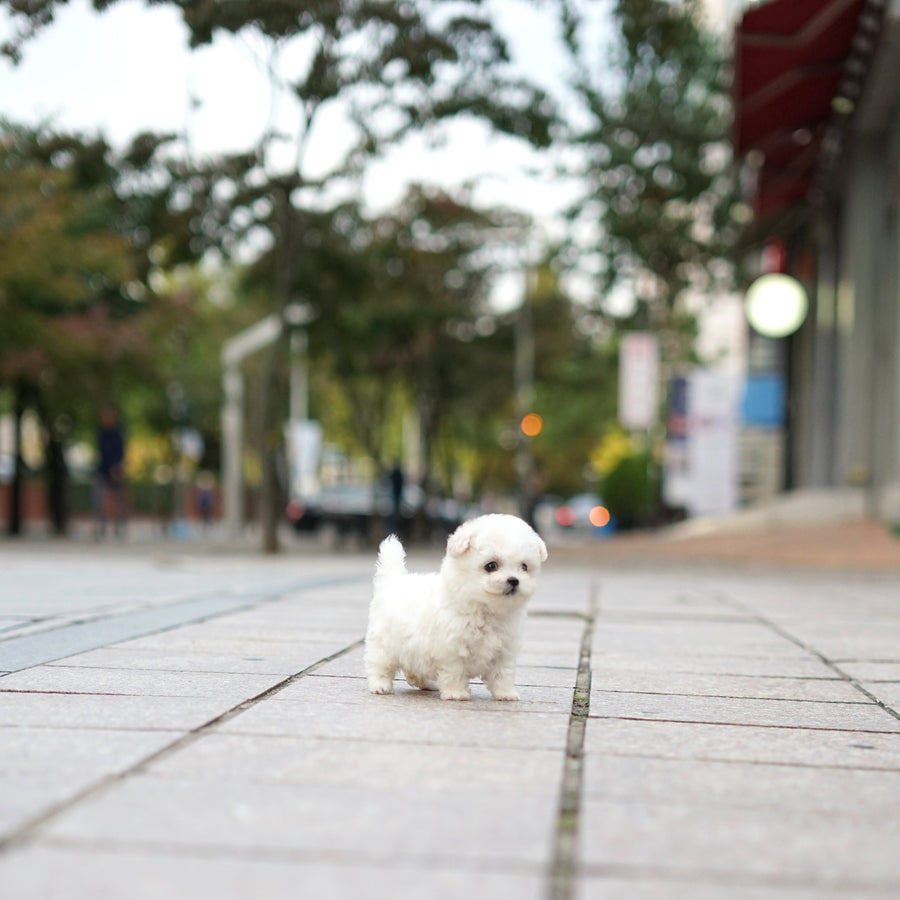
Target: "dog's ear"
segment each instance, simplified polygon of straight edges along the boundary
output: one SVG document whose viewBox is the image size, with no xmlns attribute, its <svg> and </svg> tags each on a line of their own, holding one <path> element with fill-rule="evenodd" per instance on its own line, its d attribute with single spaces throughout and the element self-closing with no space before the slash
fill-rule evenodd
<svg viewBox="0 0 900 900">
<path fill-rule="evenodd" d="M 468 523 L 463 523 L 450 535 L 447 545 L 447 550 L 448 554 L 454 557 L 461 557 L 468 551 L 471 545 L 471 534 L 472 530 Z"/>
<path fill-rule="evenodd" d="M 541 562 L 545 562 L 548 557 L 548 551 L 545 542 L 538 536 L 536 536 L 536 540 L 541 561 Z"/>
</svg>

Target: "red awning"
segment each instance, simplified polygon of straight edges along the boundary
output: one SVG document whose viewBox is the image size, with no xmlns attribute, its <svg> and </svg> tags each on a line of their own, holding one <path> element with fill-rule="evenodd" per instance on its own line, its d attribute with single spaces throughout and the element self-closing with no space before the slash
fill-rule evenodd
<svg viewBox="0 0 900 900">
<path fill-rule="evenodd" d="M 762 162 L 757 185 L 756 212 L 760 218 L 806 198 L 819 159 L 822 143 L 834 112 L 833 100 L 848 83 L 847 59 L 859 49 L 858 21 L 871 0 L 773 0 L 747 10 L 737 28 L 735 39 L 735 151 L 742 157 L 752 150 L 759 151 Z"/>
</svg>

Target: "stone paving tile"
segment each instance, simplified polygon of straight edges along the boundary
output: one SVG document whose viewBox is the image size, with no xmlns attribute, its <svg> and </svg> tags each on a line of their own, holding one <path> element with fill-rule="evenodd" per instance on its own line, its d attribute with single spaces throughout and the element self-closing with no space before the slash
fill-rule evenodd
<svg viewBox="0 0 900 900">
<path fill-rule="evenodd" d="M 374 697 L 369 693 L 365 679 L 361 676 L 356 678 L 336 676 L 312 676 L 300 679 L 289 685 L 272 697 L 273 702 L 318 700 L 323 703 L 361 704 L 376 708 L 392 703 L 394 698 L 378 696 Z M 519 711 L 557 712 L 568 715 L 571 711 L 572 687 L 551 687 L 520 684 L 516 685 L 520 696 L 520 701 L 507 704 Z M 407 692 L 408 687 L 405 681 L 398 678 L 395 683 L 396 696 Z M 472 681 L 477 696 L 489 696 L 479 681 Z M 442 703 L 435 692 L 424 692 L 429 699 Z"/>
<path fill-rule="evenodd" d="M 289 659 L 296 657 L 301 663 L 300 668 L 319 660 L 361 638 L 361 633 L 339 641 L 331 640 L 312 641 L 308 639 L 296 642 L 272 640 L 243 640 L 238 637 L 205 636 L 201 633 L 184 634 L 182 628 L 175 631 L 135 639 L 117 646 L 129 648 L 189 656 L 203 654 L 238 657 Z"/>
<path fill-rule="evenodd" d="M 360 639 L 364 633 L 364 627 L 356 624 L 342 625 L 333 624 L 330 629 L 320 625 L 292 626 L 283 625 L 276 620 L 269 623 L 247 627 L 235 627 L 216 624 L 193 626 L 187 626 L 172 636 L 180 647 L 192 643 L 232 645 L 236 643 L 259 644 L 276 644 L 291 645 L 309 643 L 323 643 L 342 646 Z"/>
<path fill-rule="evenodd" d="M 841 660 L 836 662 L 840 670 L 851 677 L 862 681 L 883 682 L 900 682 L 900 659 L 894 660 L 870 660 L 848 661 Z"/>
<path fill-rule="evenodd" d="M 179 849 L 187 853 L 213 847 L 259 852 L 269 850 L 341 855 L 346 861 L 360 855 L 386 864 L 394 860 L 443 860 L 448 863 L 489 861 L 533 863 L 548 860 L 557 798 L 553 791 L 543 795 L 494 792 L 475 796 L 450 790 L 431 796 L 418 790 L 400 791 L 386 781 L 381 789 L 364 789 L 357 786 L 269 784 L 234 781 L 212 782 L 135 776 L 64 813 L 43 830 L 47 838 L 116 844 L 127 827 L 128 844 Z"/>
<path fill-rule="evenodd" d="M 804 885 L 791 884 L 778 886 L 764 880 L 758 886 L 747 886 L 747 873 L 737 873 L 733 879 L 718 873 L 692 872 L 689 878 L 674 872 L 668 880 L 661 874 L 653 875 L 645 867 L 635 868 L 627 875 L 627 867 L 618 866 L 610 870 L 616 874 L 605 876 L 582 872 L 575 893 L 576 900 L 724 900 L 822 900 L 825 896 L 839 900 L 896 900 L 895 891 L 874 891 L 868 888 L 858 892 L 842 889 L 839 893 L 827 892 Z"/>
<path fill-rule="evenodd" d="M 563 767 L 558 749 L 545 750 L 424 744 L 407 744 L 400 750 L 391 743 L 359 740 L 210 733 L 204 735 L 186 747 L 157 761 L 147 770 L 152 776 L 216 782 L 242 781 L 310 785 L 356 786 L 367 789 L 379 789 L 389 785 L 401 791 L 441 792 L 448 791 L 469 794 L 512 793 L 556 794 Z"/>
<path fill-rule="evenodd" d="M 175 630 L 135 639 L 136 646 L 163 646 L 182 649 L 230 649 L 244 645 L 252 646 L 273 644 L 280 645 L 315 643 L 325 643 L 342 646 L 361 638 L 364 633 L 363 629 L 355 626 L 326 628 L 283 627 L 275 617 L 270 625 L 250 629 L 223 627 L 216 622 L 189 624 Z"/>
<path fill-rule="evenodd" d="M 703 759 L 798 765 L 900 770 L 900 734 L 731 725 L 705 724 L 644 720 L 590 719 L 588 723 L 585 745 L 586 754 L 592 753 L 684 759 Z"/>
<path fill-rule="evenodd" d="M 0 756 L 3 774 L 13 776 L 20 774 L 39 775 L 53 770 L 78 780 L 89 779 L 125 769 L 134 762 L 151 754 L 174 741 L 183 732 L 179 731 L 96 730 L 61 727 L 32 727 L 18 725 L 0 728 Z"/>
<path fill-rule="evenodd" d="M 798 655 L 798 646 L 757 624 L 685 623 L 676 625 L 672 623 L 661 625 L 650 623 L 611 624 L 601 620 L 594 629 L 593 650 L 600 654 L 611 652 L 619 654 L 629 653 L 641 656 L 654 655 L 661 652 L 670 655 L 699 655 L 709 657 L 748 655 L 775 657 L 794 657 Z"/>
<path fill-rule="evenodd" d="M 896 712 L 900 713 L 900 683 L 867 683 L 863 685 L 868 690 L 882 702 Z"/>
<path fill-rule="evenodd" d="M 230 703 L 219 698 L 141 697 L 121 695 L 52 694 L 0 692 L 0 726 L 17 726 L 110 729 L 188 730 L 201 726 L 230 708 Z"/>
<path fill-rule="evenodd" d="M 86 787 L 89 782 L 80 782 L 66 775 L 50 772 L 38 774 L 18 774 L 13 777 L 0 772 L 0 840 L 4 839 L 59 804 L 71 801 Z"/>
<path fill-rule="evenodd" d="M 808 701 L 739 699 L 674 695 L 617 693 L 594 689 L 591 695 L 590 717 L 614 717 L 674 721 L 811 728 L 840 729 L 881 732 L 900 732 L 900 722 L 875 704 L 865 702 L 847 703 Z"/>
<path fill-rule="evenodd" d="M 197 672 L 288 676 L 305 668 L 313 662 L 329 655 L 333 648 L 332 644 L 314 644 L 302 643 L 286 648 L 270 645 L 246 648 L 229 653 L 195 652 L 176 649 L 133 647 L 130 642 L 90 651 L 47 664 L 48 667 L 76 667 L 110 669 L 114 668 L 153 672 Z"/>
<path fill-rule="evenodd" d="M 116 668 L 109 669 L 59 666 L 39 666 L 3 677 L 0 681 L 0 691 L 34 691 L 52 693 L 104 694 L 127 694 L 140 696 L 199 697 L 219 697 L 225 700 L 241 700 L 257 695 L 280 680 L 264 675 L 244 675 L 196 672 L 155 672 Z"/>
<path fill-rule="evenodd" d="M 578 661 L 578 652 L 568 649 L 551 652 L 541 649 L 530 644 L 525 644 L 518 656 L 517 660 L 518 666 L 525 668 L 532 667 L 570 668 Z"/>
<path fill-rule="evenodd" d="M 443 864 L 430 859 L 414 865 L 392 860 L 389 865 L 368 864 L 364 857 L 333 859 L 326 854 L 275 857 L 235 858 L 235 853 L 194 855 L 127 847 L 107 849 L 83 845 L 47 842 L 27 848 L 14 857 L 0 859 L 0 881 L 16 900 L 92 900 L 121 897 L 123 884 L 128 886 L 127 900 L 197 900 L 202 897 L 223 900 L 322 898 L 365 898 L 371 900 L 457 900 L 461 897 L 482 897 L 494 900 L 536 900 L 544 896 L 544 873 L 537 867 L 517 863 L 497 871 Z"/>
<path fill-rule="evenodd" d="M 574 664 L 577 660 L 577 648 L 571 654 L 567 666 L 527 665 L 520 663 L 517 667 L 516 685 L 521 686 L 527 685 L 570 688 L 574 686 L 577 668 Z M 364 677 L 364 648 L 360 646 L 316 669 L 314 676 Z"/>
<path fill-rule="evenodd" d="M 627 692 L 760 699 L 812 700 L 838 702 L 865 702 L 866 698 L 853 684 L 838 677 L 813 679 L 754 676 L 741 676 L 674 672 L 622 670 L 594 666 L 591 682 L 596 689 L 611 692 Z"/>
<path fill-rule="evenodd" d="M 750 815 L 775 809 L 800 810 L 870 823 L 893 816 L 900 797 L 900 771 L 879 771 L 856 769 L 837 769 L 809 766 L 616 756 L 591 754 L 586 758 L 584 789 L 587 797 L 635 803 L 677 803 L 705 807 L 732 807 L 746 810 Z"/>
<path fill-rule="evenodd" d="M 9 727 L 0 729 L 0 819 L 0 839 L 45 812 L 48 808 L 74 797 L 91 784 L 110 775 L 126 771 L 132 765 L 176 740 L 179 732 L 146 732 L 86 731 L 47 728 Z"/>
<path fill-rule="evenodd" d="M 389 740 L 399 744 L 411 743 L 547 749 L 564 747 L 568 725 L 568 713 L 527 710 L 524 703 L 500 703 L 490 699 L 486 688 L 476 685 L 472 693 L 478 698 L 468 702 L 443 702 L 432 693 L 412 690 L 390 696 L 366 697 L 372 702 L 324 704 L 315 700 L 286 700 L 261 703 L 220 726 L 219 730 L 229 733 L 268 735 L 287 735 L 381 741 Z"/>
<path fill-rule="evenodd" d="M 815 810 L 778 808 L 749 815 L 746 809 L 723 806 L 698 807 L 692 803 L 645 803 L 587 797 L 582 807 L 580 845 L 584 865 L 638 867 L 684 873 L 716 873 L 739 882 L 742 874 L 835 891 L 866 888 L 900 891 L 900 854 L 885 852 L 885 847 L 900 846 L 900 822 L 894 817 L 866 821 L 838 815 L 826 816 Z"/>
<path fill-rule="evenodd" d="M 702 674 L 799 678 L 832 678 L 835 674 L 834 670 L 821 661 L 797 649 L 794 656 L 772 657 L 753 654 L 740 654 L 716 656 L 692 654 L 688 655 L 662 651 L 645 654 L 594 649 L 592 656 L 593 667 L 642 672 L 673 672 L 689 674 Z"/>
</svg>

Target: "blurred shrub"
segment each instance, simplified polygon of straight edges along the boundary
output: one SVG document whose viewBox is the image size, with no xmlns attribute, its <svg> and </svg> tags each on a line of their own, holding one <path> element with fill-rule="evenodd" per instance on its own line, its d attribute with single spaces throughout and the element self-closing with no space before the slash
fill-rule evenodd
<svg viewBox="0 0 900 900">
<path fill-rule="evenodd" d="M 620 528 L 631 528 L 651 524 L 656 515 L 659 481 L 658 467 L 649 452 L 639 452 L 624 457 L 616 464 L 603 481 L 603 494 L 604 502 L 610 513 L 617 521 Z"/>
</svg>

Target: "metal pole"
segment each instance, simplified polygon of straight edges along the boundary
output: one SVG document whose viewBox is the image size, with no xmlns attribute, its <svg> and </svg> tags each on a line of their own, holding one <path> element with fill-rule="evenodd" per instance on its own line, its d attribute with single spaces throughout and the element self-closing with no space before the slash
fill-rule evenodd
<svg viewBox="0 0 900 900">
<path fill-rule="evenodd" d="M 242 461 L 243 449 L 243 378 L 237 366 L 229 366 L 223 370 L 223 391 L 225 399 L 222 412 L 224 517 L 227 536 L 232 539 L 238 538 L 242 532 L 244 514 Z"/>
</svg>

